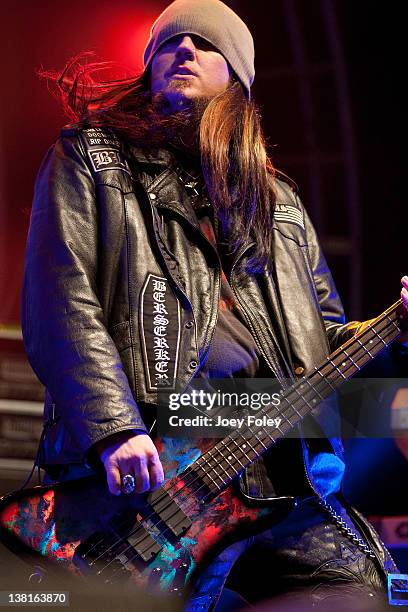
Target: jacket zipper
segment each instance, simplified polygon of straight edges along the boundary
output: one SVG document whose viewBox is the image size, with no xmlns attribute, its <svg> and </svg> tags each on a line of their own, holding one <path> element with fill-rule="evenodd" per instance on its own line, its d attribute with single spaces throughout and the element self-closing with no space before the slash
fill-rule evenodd
<svg viewBox="0 0 408 612">
<path fill-rule="evenodd" d="M 248 324 L 255 335 L 255 338 L 259 341 L 259 337 L 256 330 L 252 324 L 249 317 L 247 311 L 240 300 L 232 279 L 233 272 L 239 260 L 245 253 L 253 243 L 250 243 L 239 255 L 233 265 L 231 272 L 231 285 L 234 293 L 238 302 L 243 310 L 246 319 Z M 305 450 L 306 449 L 302 448 L 302 454 L 305 474 L 309 485 L 314 493 L 321 499 L 321 496 L 315 488 L 311 481 L 306 465 L 305 454 Z M 273 373 L 273 369 L 266 354 L 262 347 L 263 346 L 258 346 L 259 349 L 272 371 Z M 304 444 L 302 441 L 302 446 Z"/>
<path fill-rule="evenodd" d="M 170 253 L 166 247 L 165 241 L 161 231 L 160 224 L 163 228 L 164 218 L 159 214 L 159 222 L 156 216 L 156 211 L 150 203 L 152 222 L 153 229 L 155 234 L 156 243 L 162 255 L 164 261 L 168 270 L 169 275 L 176 286 L 178 290 L 183 296 L 185 300 L 190 306 L 191 317 L 192 317 L 195 331 L 197 327 L 195 317 L 189 298 L 183 290 L 180 284 L 174 277 L 167 265 L 167 261 L 163 251 L 164 249 L 170 258 L 175 256 Z M 194 372 L 191 377 L 187 380 L 186 387 L 190 382 L 195 374 Z M 197 354 L 198 354 L 197 340 L 196 342 Z M 195 332 L 195 339 L 197 338 L 196 331 Z"/>
<path fill-rule="evenodd" d="M 242 251 L 238 255 L 231 269 L 230 280 L 230 284 L 237 301 L 241 308 L 243 312 L 248 325 L 255 338 L 257 342 L 258 349 L 264 358 L 266 362 L 270 368 L 273 373 L 274 369 L 269 359 L 269 358 L 264 350 L 260 341 L 260 336 L 257 330 L 251 321 L 251 317 L 248 310 L 240 298 L 237 290 L 233 281 L 233 274 L 235 269 L 238 262 L 251 246 L 252 246 L 256 243 L 254 241 L 248 245 L 246 245 Z M 282 387 L 287 388 L 286 382 L 282 382 Z M 261 334 L 264 341 L 266 344 L 266 338 Z"/>
<path fill-rule="evenodd" d="M 302 448 L 302 456 L 304 467 L 304 469 L 307 481 L 312 490 L 321 501 L 323 499 L 321 495 L 316 489 L 310 478 L 308 468 L 307 470 L 305 454 L 306 454 L 306 443 L 303 436 L 303 432 L 300 432 L 302 436 L 301 440 Z"/>
<path fill-rule="evenodd" d="M 218 307 L 220 295 L 220 276 L 221 262 L 217 251 L 205 235 L 201 232 L 200 228 L 193 225 L 184 217 L 183 219 L 188 222 L 193 229 L 198 232 L 209 246 L 215 255 L 217 259 L 219 266 L 216 271 L 215 282 L 217 286 L 217 298 L 216 305 L 217 303 L 215 322 L 209 338 L 207 338 L 205 344 L 203 345 L 204 357 L 208 352 L 208 350 L 211 345 L 211 341 L 214 335 L 218 317 Z M 156 234 L 156 240 L 158 243 L 160 251 L 162 242 L 165 248 L 165 241 L 160 228 L 159 228 L 155 222 L 155 214 L 152 206 L 151 205 L 153 225 Z M 173 279 L 179 290 L 189 304 L 190 302 L 187 296 L 178 283 Z M 164 216 L 159 214 L 161 227 L 164 231 Z M 194 323 L 195 331 L 197 328 L 194 313 L 191 307 L 191 312 Z M 194 377 L 196 372 L 195 371 L 188 380 L 187 385 L 189 384 Z M 157 240 L 157 236 L 159 235 L 160 241 Z M 174 212 L 173 208 L 169 209 Z M 212 317 L 213 313 L 209 316 Z"/>
<path fill-rule="evenodd" d="M 272 366 L 265 352 L 262 347 L 259 343 L 259 337 L 257 331 L 254 327 L 251 321 L 247 310 L 240 299 L 237 291 L 234 285 L 233 280 L 233 272 L 239 260 L 245 253 L 254 243 L 251 243 L 238 255 L 236 260 L 233 265 L 231 271 L 231 286 L 233 290 L 234 294 L 244 313 L 247 322 L 251 330 L 254 334 L 255 339 L 258 340 L 258 348 L 263 356 L 265 360 L 268 364 L 272 372 L 274 371 Z M 321 498 L 320 494 L 316 490 L 310 479 L 308 471 L 306 467 L 305 452 L 304 447 L 302 450 L 302 455 L 304 466 L 305 475 L 309 485 L 312 490 L 317 496 L 320 500 Z M 302 444 L 303 447 L 303 441 Z"/>
<path fill-rule="evenodd" d="M 211 341 L 214 335 L 217 322 L 218 318 L 218 307 L 220 296 L 221 285 L 220 280 L 220 271 L 222 267 L 221 261 L 218 253 L 216 249 L 201 230 L 199 226 L 192 225 L 184 216 L 183 219 L 187 221 L 193 229 L 199 233 L 202 238 L 208 245 L 216 257 L 219 266 L 216 272 L 216 276 L 215 281 L 217 286 L 217 299 L 216 303 L 217 305 L 215 321 L 212 331 L 209 338 L 206 338 L 205 344 L 203 345 L 204 355 L 206 355 L 210 346 L 211 346 Z M 164 227 L 164 216 L 160 214 L 161 223 L 163 229 Z M 174 212 L 173 208 L 169 209 Z M 188 300 L 187 295 L 186 298 Z"/>
</svg>

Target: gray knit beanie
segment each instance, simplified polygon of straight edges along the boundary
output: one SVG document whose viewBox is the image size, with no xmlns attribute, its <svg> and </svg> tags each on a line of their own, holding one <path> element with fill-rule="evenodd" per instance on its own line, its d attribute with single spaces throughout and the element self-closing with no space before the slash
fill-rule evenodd
<svg viewBox="0 0 408 612">
<path fill-rule="evenodd" d="M 181 34 L 193 34 L 201 37 L 213 45 L 224 57 L 228 62 L 242 84 L 249 100 L 251 86 L 255 77 L 254 60 L 254 45 L 252 36 L 248 28 L 235 12 L 219 0 L 174 0 L 161 14 L 153 24 L 150 37 L 144 52 L 144 69 L 146 69 L 160 46 L 171 38 Z"/>
</svg>

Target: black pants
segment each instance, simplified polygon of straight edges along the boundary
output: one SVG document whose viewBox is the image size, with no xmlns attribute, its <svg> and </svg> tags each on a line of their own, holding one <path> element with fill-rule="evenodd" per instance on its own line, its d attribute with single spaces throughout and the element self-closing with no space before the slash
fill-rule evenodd
<svg viewBox="0 0 408 612">
<path fill-rule="evenodd" d="M 247 602 L 252 604 L 269 599 L 268 610 L 308 610 L 312 608 L 335 610 L 377 610 L 377 606 L 385 607 L 387 602 L 385 572 L 398 573 L 398 570 L 385 547 L 383 569 L 348 536 L 338 527 L 330 516 L 317 502 L 316 498 L 308 498 L 301 501 L 298 505 L 286 518 L 262 533 L 247 539 L 244 548 L 230 573 L 214 611 L 219 612 L 238 610 Z M 341 503 L 332 495 L 328 500 L 350 528 L 367 543 Z M 280 602 L 277 608 L 273 607 L 273 600 Z M 291 607 L 285 608 L 285 602 L 291 602 Z"/>
</svg>

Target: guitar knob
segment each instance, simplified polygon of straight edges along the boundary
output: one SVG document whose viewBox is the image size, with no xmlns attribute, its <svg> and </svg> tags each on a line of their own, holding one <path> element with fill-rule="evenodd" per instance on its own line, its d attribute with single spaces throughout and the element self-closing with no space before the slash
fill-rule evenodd
<svg viewBox="0 0 408 612">
<path fill-rule="evenodd" d="M 182 589 L 181 589 L 178 587 L 175 586 L 170 589 L 170 593 L 175 594 L 173 595 L 181 596 L 182 594 Z"/>
<path fill-rule="evenodd" d="M 40 566 L 34 566 L 34 570 L 30 575 L 28 579 L 29 582 L 35 584 L 40 584 L 46 577 L 47 573 L 45 569 Z"/>
<path fill-rule="evenodd" d="M 162 568 L 159 566 L 155 567 L 151 571 L 148 581 L 149 586 L 153 587 L 158 585 L 156 584 L 158 584 L 162 574 Z"/>
</svg>

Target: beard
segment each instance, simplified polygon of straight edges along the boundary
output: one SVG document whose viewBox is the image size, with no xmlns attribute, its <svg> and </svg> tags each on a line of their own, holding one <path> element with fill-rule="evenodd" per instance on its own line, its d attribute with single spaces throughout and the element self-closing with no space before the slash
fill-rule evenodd
<svg viewBox="0 0 408 612">
<path fill-rule="evenodd" d="M 170 79 L 168 88 L 164 91 L 153 94 L 152 99 L 153 106 L 162 114 L 167 115 L 178 115 L 183 112 L 191 113 L 201 116 L 208 104 L 214 96 L 197 96 L 190 97 L 184 92 L 190 87 L 190 83 L 186 80 L 174 79 Z"/>
<path fill-rule="evenodd" d="M 201 120 L 206 109 L 213 98 L 201 96 L 190 98 L 180 95 L 180 101 L 174 110 L 174 102 L 170 100 L 166 93 L 160 92 L 152 96 L 151 105 L 151 110 L 156 119 L 154 123 L 162 134 L 164 140 L 176 147 L 187 152 L 198 155 L 199 153 L 199 137 Z M 189 85 L 186 81 L 175 80 L 173 91 L 182 93 Z"/>
</svg>

